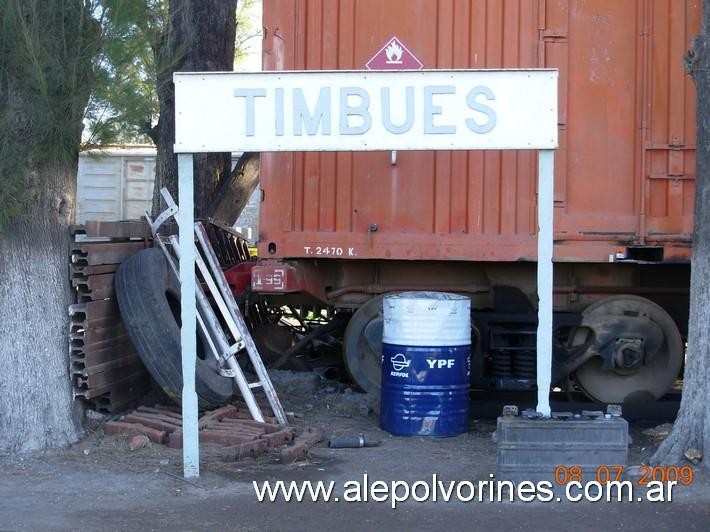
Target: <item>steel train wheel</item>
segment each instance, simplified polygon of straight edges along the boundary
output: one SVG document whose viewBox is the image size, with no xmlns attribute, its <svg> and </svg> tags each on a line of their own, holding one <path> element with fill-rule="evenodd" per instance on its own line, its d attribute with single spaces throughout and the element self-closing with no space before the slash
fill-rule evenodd
<svg viewBox="0 0 710 532">
<path fill-rule="evenodd" d="M 383 296 L 378 296 L 369 300 L 356 311 L 349 322 L 344 335 L 343 347 L 345 363 L 348 372 L 355 383 L 364 391 L 378 393 L 380 389 L 381 372 L 382 333 L 383 323 L 382 306 Z"/>
<path fill-rule="evenodd" d="M 662 345 L 650 361 L 632 371 L 603 369 L 601 357 L 594 357 L 577 369 L 574 375 L 577 385 L 590 398 L 601 403 L 622 403 L 626 401 L 639 401 L 659 399 L 669 390 L 678 376 L 683 360 L 683 345 L 681 336 L 675 322 L 665 310 L 653 302 L 638 296 L 625 295 L 606 298 L 591 305 L 582 314 L 586 316 L 596 315 L 610 315 L 646 317 L 660 327 L 664 336 Z M 587 340 L 588 331 L 578 331 L 573 341 L 577 345 Z"/>
</svg>

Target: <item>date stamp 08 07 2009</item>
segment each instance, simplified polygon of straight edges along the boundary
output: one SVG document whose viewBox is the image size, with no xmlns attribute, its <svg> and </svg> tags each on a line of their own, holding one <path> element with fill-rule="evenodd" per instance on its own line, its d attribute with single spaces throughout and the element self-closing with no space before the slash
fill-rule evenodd
<svg viewBox="0 0 710 532">
<path fill-rule="evenodd" d="M 682 485 L 687 486 L 693 483 L 694 475 L 692 468 L 688 465 L 678 466 L 651 466 L 643 465 L 638 467 L 639 483 L 642 487 L 653 481 L 665 483 L 670 482 L 676 482 Z M 554 475 L 555 483 L 562 485 L 572 482 L 583 482 L 583 471 L 581 466 L 575 465 L 571 466 L 559 466 L 555 468 Z M 609 482 L 617 482 L 623 480 L 625 468 L 619 465 L 603 465 L 596 468 L 596 476 L 595 480 L 601 484 L 605 484 Z"/>
</svg>

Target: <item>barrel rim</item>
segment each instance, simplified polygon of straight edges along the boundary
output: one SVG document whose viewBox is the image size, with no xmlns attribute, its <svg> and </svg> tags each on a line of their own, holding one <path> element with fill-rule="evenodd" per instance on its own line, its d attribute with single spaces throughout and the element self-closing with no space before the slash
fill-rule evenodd
<svg viewBox="0 0 710 532">
<path fill-rule="evenodd" d="M 463 294 L 459 294 L 451 292 L 433 291 L 402 291 L 404 292 L 399 292 L 387 294 L 384 297 L 385 300 L 396 299 L 427 300 L 450 301 L 463 301 L 468 300 L 470 303 L 470 296 Z"/>
</svg>

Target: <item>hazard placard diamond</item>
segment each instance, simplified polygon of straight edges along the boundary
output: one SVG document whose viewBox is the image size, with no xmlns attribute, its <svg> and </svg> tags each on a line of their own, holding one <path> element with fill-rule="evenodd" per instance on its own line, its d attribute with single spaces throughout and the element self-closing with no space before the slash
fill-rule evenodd
<svg viewBox="0 0 710 532">
<path fill-rule="evenodd" d="M 377 51 L 365 65 L 368 70 L 394 70 L 398 69 L 407 70 L 419 70 L 423 68 L 422 62 L 395 36 L 392 36 L 381 49 Z"/>
</svg>

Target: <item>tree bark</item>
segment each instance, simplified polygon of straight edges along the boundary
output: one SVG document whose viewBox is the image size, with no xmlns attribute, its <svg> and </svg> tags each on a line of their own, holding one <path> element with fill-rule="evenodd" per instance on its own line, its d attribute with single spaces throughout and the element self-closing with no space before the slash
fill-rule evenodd
<svg viewBox="0 0 710 532">
<path fill-rule="evenodd" d="M 177 201 L 177 156 L 172 152 L 175 139 L 175 96 L 172 78 L 173 72 L 208 71 L 233 71 L 236 30 L 236 12 L 237 0 L 170 0 L 168 26 L 156 54 L 156 63 L 158 71 L 158 94 L 160 113 L 154 139 L 157 146 L 156 178 L 153 199 L 153 213 L 156 214 L 166 208 L 159 193 L 161 187 L 166 187 Z M 220 183 L 231 174 L 231 153 L 213 153 L 209 154 L 196 154 L 194 167 L 196 216 L 203 218 L 211 215 L 207 210 Z"/>
<path fill-rule="evenodd" d="M 230 176 L 222 181 L 214 196 L 213 200 L 208 209 L 211 219 L 226 226 L 233 226 L 248 202 L 259 181 L 260 173 L 260 153 L 248 152 L 242 155 Z"/>
<path fill-rule="evenodd" d="M 695 198 L 693 249 L 691 266 L 690 306 L 689 330 L 682 399 L 679 412 L 672 430 L 653 457 L 653 463 L 672 464 L 683 461 L 685 453 L 691 449 L 706 453 L 710 452 L 710 146 L 710 0 L 704 0 L 703 7 L 701 34 L 693 39 L 692 48 L 686 57 L 686 66 L 695 83 L 697 96 L 697 132 Z M 710 459 L 702 461 L 705 468 L 710 468 Z"/>
<path fill-rule="evenodd" d="M 77 159 L 67 162 L 40 164 L 32 171 L 27 181 L 38 189 L 33 201 L 28 204 L 22 216 L 13 223 L 0 239 L 0 357 L 2 368 L 0 372 L 0 451 L 21 452 L 66 445 L 76 441 L 80 432 L 80 405 L 73 403 L 69 372 L 67 308 L 73 301 L 69 280 L 69 225 L 73 215 Z"/>
<path fill-rule="evenodd" d="M 73 402 L 69 372 L 68 328 L 68 305 L 73 302 L 69 276 L 69 225 L 73 221 L 78 154 L 84 113 L 93 81 L 92 63 L 100 47 L 99 27 L 91 15 L 91 6 L 82 0 L 15 0 L 2 3 L 2 30 L 0 34 L 0 110 L 0 183 L 21 191 L 13 196 L 16 206 L 0 228 L 0 415 L 0 452 L 20 452 L 65 445 L 76 441 L 81 430 L 79 423 L 80 404 Z M 8 206 L 0 203 L 0 211 Z"/>
</svg>

